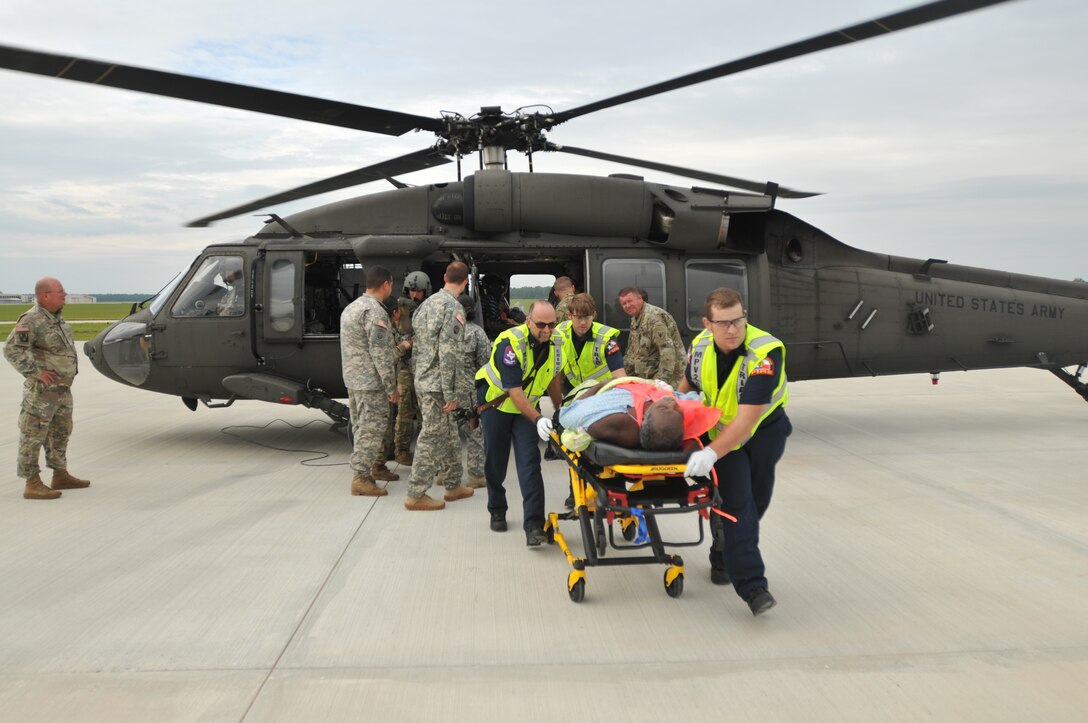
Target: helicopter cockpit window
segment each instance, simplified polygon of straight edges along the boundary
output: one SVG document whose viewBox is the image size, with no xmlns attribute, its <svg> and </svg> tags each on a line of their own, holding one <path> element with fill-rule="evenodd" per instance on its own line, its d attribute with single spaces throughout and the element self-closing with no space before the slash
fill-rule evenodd
<svg viewBox="0 0 1088 723">
<path fill-rule="evenodd" d="M 171 281 L 158 292 L 152 299 L 149 305 L 150 312 L 152 317 L 157 316 L 173 292 L 176 287 L 180 282 L 184 275 L 184 270 L 175 275 Z"/>
<path fill-rule="evenodd" d="M 745 265 L 737 261 L 689 260 L 685 265 L 686 297 L 686 309 L 687 325 L 689 329 L 701 331 L 704 327 L 702 321 L 704 314 L 706 297 L 712 290 L 723 287 L 732 288 L 740 294 L 746 308 L 748 304 L 748 291 Z"/>
<path fill-rule="evenodd" d="M 645 291 L 649 303 L 661 307 L 665 307 L 665 267 L 662 261 L 654 259 L 607 259 L 602 263 L 603 284 L 602 299 L 598 301 L 599 307 L 603 307 L 602 320 L 604 324 L 623 330 L 630 329 L 630 318 L 622 310 L 617 299 L 620 290 L 626 287 L 633 286 Z"/>
<path fill-rule="evenodd" d="M 190 280 L 172 308 L 171 314 L 176 317 L 235 317 L 244 315 L 245 305 L 245 283 L 242 258 L 238 256 L 213 256 L 205 259 Z"/>
</svg>

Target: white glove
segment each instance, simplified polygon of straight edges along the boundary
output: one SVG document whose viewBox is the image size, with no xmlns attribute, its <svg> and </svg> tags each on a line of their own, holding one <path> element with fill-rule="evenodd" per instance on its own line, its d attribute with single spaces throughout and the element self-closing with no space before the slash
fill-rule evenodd
<svg viewBox="0 0 1088 723">
<path fill-rule="evenodd" d="M 689 458 L 685 470 L 685 477 L 701 477 L 708 476 L 718 458 L 717 452 L 707 447 L 693 453 Z"/>
<path fill-rule="evenodd" d="M 554 427 L 550 418 L 541 415 L 536 422 L 537 431 L 540 439 L 546 441 L 549 439 Z"/>
</svg>

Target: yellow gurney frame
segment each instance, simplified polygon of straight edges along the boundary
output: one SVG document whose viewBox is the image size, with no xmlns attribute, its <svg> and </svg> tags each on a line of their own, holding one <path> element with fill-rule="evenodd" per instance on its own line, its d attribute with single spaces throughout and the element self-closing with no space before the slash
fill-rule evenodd
<svg viewBox="0 0 1088 723">
<path fill-rule="evenodd" d="M 690 481 L 683 476 L 687 458 L 699 445 L 692 440 L 677 452 L 646 452 L 595 442 L 584 452 L 572 452 L 564 446 L 555 432 L 548 443 L 568 464 L 574 501 L 574 513 L 550 513 L 544 523 L 548 541 L 559 545 L 572 568 L 567 581 L 568 593 L 573 602 L 584 600 L 587 566 L 665 564 L 664 587 L 669 597 L 678 598 L 683 592 L 684 570 L 682 557 L 666 552 L 666 547 L 698 546 L 705 540 L 703 520 L 709 522 L 715 545 L 721 545 L 721 519 L 710 510 L 721 503 L 716 484 L 709 477 Z M 664 541 L 656 520 L 659 514 L 698 513 L 698 538 L 692 541 Z M 585 557 L 575 557 L 559 528 L 559 519 L 578 519 Z M 605 558 L 608 547 L 621 551 L 648 549 L 652 554 Z M 617 544 L 612 522 L 620 521 L 621 534 L 626 544 Z"/>
</svg>

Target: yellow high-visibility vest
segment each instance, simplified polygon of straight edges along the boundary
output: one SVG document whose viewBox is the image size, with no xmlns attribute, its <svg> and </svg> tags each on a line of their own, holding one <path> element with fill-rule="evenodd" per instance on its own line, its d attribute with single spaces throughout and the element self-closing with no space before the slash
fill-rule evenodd
<svg viewBox="0 0 1088 723">
<path fill-rule="evenodd" d="M 780 340 L 753 325 L 748 324 L 745 339 L 746 354 L 738 359 L 720 389 L 718 383 L 717 356 L 711 330 L 705 330 L 695 337 L 692 343 L 690 355 L 692 367 L 692 377 L 699 380 L 704 404 L 721 410 L 719 421 L 708 433 L 713 440 L 737 415 L 740 395 L 752 371 L 776 348 L 782 350 L 782 366 L 778 382 L 769 405 L 750 430 L 750 435 L 778 407 L 785 407 L 788 400 L 788 392 L 785 368 L 785 346 Z"/>
<path fill-rule="evenodd" d="M 605 352 L 608 342 L 619 338 L 619 330 L 594 321 L 587 333 L 585 343 L 580 354 L 576 354 L 574 342 L 573 321 L 567 320 L 558 324 L 555 332 L 561 340 L 565 365 L 562 371 L 573 387 L 587 381 L 601 381 L 610 375 Z"/>
<path fill-rule="evenodd" d="M 534 407 L 547 390 L 549 383 L 561 371 L 563 364 L 562 345 L 550 343 L 552 349 L 550 364 L 546 359 L 535 372 L 532 368 L 532 355 L 528 353 L 530 334 L 526 323 L 504 331 L 496 338 L 493 344 L 490 361 L 480 368 L 474 378 L 478 380 L 486 380 L 488 387 L 484 401 L 491 401 L 505 393 L 495 355 L 503 341 L 508 341 L 511 349 L 522 371 L 523 391 Z M 521 413 L 514 403 L 508 398 L 494 408 L 500 411 L 516 414 Z"/>
</svg>

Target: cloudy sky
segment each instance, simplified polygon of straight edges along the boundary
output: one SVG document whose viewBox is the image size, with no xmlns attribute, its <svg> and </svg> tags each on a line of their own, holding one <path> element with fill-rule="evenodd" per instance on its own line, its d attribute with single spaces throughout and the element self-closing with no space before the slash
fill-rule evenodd
<svg viewBox="0 0 1088 723">
<path fill-rule="evenodd" d="M 578 118 L 551 131 L 552 141 L 827 193 L 813 200 L 781 201 L 779 205 L 851 245 L 874 251 L 1070 279 L 1088 274 L 1088 4 L 1081 0 L 1021 0 L 938 23 L 722 79 Z M 0 7 L 0 43 L 195 75 L 430 116 L 447 109 L 470 115 L 486 104 L 512 108 L 540 103 L 562 110 L 912 6 L 911 0 L 781 0 L 763 3 L 693 0 L 687 3 L 554 1 L 542 4 L 483 2 L 212 0 L 6 0 Z M 71 293 L 154 292 L 209 243 L 244 238 L 262 225 L 250 215 L 202 229 L 182 228 L 185 222 L 262 196 L 427 147 L 434 141 L 427 133 L 388 137 L 0 70 L 0 291 L 28 291 L 43 273 L 60 276 Z M 633 171 L 655 181 L 692 185 L 685 179 L 559 154 L 535 157 L 537 171 L 602 174 Z M 284 215 L 313 205 L 387 188 L 380 182 L 270 209 Z M 453 165 L 402 177 L 413 185 L 452 179 Z M 526 170 L 524 158 L 511 156 L 512 170 Z"/>
</svg>

